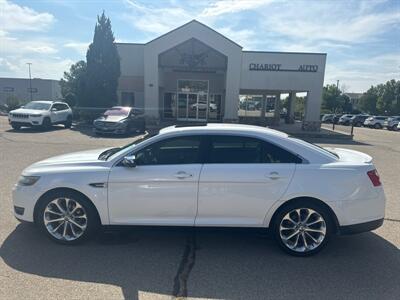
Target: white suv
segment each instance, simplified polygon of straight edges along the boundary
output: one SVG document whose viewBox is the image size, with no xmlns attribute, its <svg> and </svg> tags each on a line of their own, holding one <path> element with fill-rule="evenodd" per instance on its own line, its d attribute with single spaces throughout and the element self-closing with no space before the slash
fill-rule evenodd
<svg viewBox="0 0 400 300">
<path fill-rule="evenodd" d="M 9 116 L 9 122 L 13 129 L 18 130 L 23 126 L 28 127 L 32 127 L 41 126 L 45 128 L 49 128 L 54 124 L 64 124 L 66 128 L 71 127 L 72 121 L 72 112 L 71 108 L 67 104 L 63 102 L 43 101 L 33 101 L 28 103 L 24 106 L 16 110 L 10 111 Z"/>
<path fill-rule="evenodd" d="M 384 127 L 384 123 L 387 119 L 387 117 L 383 116 L 372 116 L 368 118 L 364 121 L 364 126 L 377 129 L 381 129 Z"/>
<path fill-rule="evenodd" d="M 389 117 L 384 123 L 384 125 L 388 130 L 392 130 L 397 131 L 398 125 L 400 122 L 400 116 L 391 116 L 393 117 Z"/>
</svg>

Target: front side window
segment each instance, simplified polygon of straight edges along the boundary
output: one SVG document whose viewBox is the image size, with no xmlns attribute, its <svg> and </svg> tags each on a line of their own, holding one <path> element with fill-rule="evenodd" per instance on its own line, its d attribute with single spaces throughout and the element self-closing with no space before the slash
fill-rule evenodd
<svg viewBox="0 0 400 300">
<path fill-rule="evenodd" d="M 201 141 L 201 137 L 197 136 L 189 136 L 187 137 L 183 137 L 171 138 L 155 143 L 140 150 L 135 154 L 137 165 L 159 165 L 182 164 L 192 164 L 201 163 L 200 147 Z"/>
<path fill-rule="evenodd" d="M 213 136 L 211 139 L 208 159 L 209 163 L 233 163 L 237 164 L 254 163 L 301 163 L 302 161 L 299 157 L 275 145 L 269 143 L 265 141 L 250 137 L 234 136 Z"/>
</svg>

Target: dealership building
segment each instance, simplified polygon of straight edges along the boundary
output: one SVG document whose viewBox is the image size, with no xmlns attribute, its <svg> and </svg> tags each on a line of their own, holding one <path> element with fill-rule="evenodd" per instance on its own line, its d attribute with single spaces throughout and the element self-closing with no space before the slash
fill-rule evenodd
<svg viewBox="0 0 400 300">
<path fill-rule="evenodd" d="M 304 130 L 318 130 L 320 126 L 320 112 L 326 57 L 326 53 L 302 53 L 255 51 L 244 51 L 240 45 L 198 21 L 194 20 L 144 44 L 132 43 L 116 43 L 121 61 L 121 76 L 119 80 L 118 95 L 120 104 L 143 108 L 147 117 L 155 122 L 203 121 L 212 122 L 238 122 L 244 120 L 254 120 L 268 124 L 279 124 L 281 110 L 280 105 L 281 95 L 288 95 L 286 122 L 293 123 L 296 93 L 301 93 L 306 96 L 304 112 L 302 119 Z"/>
</svg>

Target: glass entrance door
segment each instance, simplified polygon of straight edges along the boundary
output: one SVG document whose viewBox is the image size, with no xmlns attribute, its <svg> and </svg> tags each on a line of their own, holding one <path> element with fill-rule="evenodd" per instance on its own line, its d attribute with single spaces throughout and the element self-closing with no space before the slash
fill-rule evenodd
<svg viewBox="0 0 400 300">
<path fill-rule="evenodd" d="M 208 81 L 204 80 L 177 80 L 178 99 L 177 104 L 178 115 L 178 120 L 207 121 L 208 101 Z"/>
<path fill-rule="evenodd" d="M 178 113 L 178 120 L 206 121 L 207 119 L 208 95 L 201 93 L 178 93 L 177 109 Z"/>
</svg>

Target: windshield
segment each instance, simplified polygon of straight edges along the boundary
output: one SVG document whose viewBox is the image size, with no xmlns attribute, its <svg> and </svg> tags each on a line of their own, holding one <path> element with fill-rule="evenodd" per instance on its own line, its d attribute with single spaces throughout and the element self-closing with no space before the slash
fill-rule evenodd
<svg viewBox="0 0 400 300">
<path fill-rule="evenodd" d="M 49 110 L 49 109 L 51 105 L 52 104 L 40 102 L 28 102 L 24 107 L 25 109 L 42 110 Z"/>
<path fill-rule="evenodd" d="M 106 150 L 101 153 L 98 158 L 100 160 L 107 160 L 113 155 L 127 148 L 132 146 L 137 145 L 155 135 L 156 134 L 145 134 L 134 141 L 128 144 L 121 147 L 117 147 L 109 149 Z"/>
<path fill-rule="evenodd" d="M 112 108 L 108 110 L 103 114 L 106 116 L 127 116 L 129 114 L 130 110 L 130 108 L 124 107 L 120 107 L 116 108 Z"/>
</svg>

